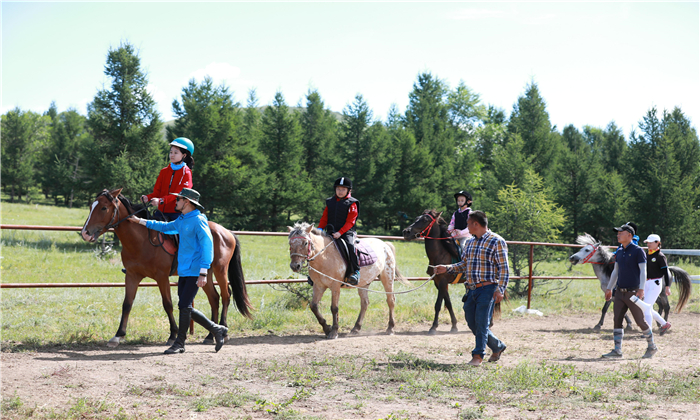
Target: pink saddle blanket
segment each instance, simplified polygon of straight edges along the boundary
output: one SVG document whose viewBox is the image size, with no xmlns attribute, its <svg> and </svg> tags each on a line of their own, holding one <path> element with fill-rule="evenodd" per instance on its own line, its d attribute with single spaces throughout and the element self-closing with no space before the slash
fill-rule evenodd
<svg viewBox="0 0 700 420">
<path fill-rule="evenodd" d="M 377 261 L 377 256 L 373 248 L 368 245 L 362 240 L 357 240 L 355 245 L 358 258 L 360 268 L 361 267 L 372 265 Z M 340 244 L 336 240 L 335 244 L 341 254 L 345 258 L 345 250 L 340 250 Z M 347 259 L 345 262 L 347 263 Z"/>
</svg>

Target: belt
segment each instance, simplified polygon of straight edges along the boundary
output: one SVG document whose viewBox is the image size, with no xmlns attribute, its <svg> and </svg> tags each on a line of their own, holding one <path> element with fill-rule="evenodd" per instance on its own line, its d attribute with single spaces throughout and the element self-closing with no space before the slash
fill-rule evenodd
<svg viewBox="0 0 700 420">
<path fill-rule="evenodd" d="M 635 292 L 639 289 L 625 288 L 618 288 L 617 290 L 624 293 L 625 292 Z"/>
<path fill-rule="evenodd" d="M 490 285 L 497 284 L 493 282 L 481 282 L 471 285 L 473 284 L 468 284 L 467 286 L 470 290 L 474 290 L 481 287 Z"/>
</svg>

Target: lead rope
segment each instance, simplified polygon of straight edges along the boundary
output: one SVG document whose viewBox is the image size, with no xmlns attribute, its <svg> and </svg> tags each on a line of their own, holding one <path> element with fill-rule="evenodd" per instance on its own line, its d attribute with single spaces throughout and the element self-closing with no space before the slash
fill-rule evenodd
<svg viewBox="0 0 700 420">
<path fill-rule="evenodd" d="M 380 291 L 372 290 L 368 288 L 364 288 L 357 286 L 351 285 L 340 280 L 338 280 L 321 272 L 310 266 L 308 266 L 309 269 L 321 275 L 330 279 L 335 282 L 342 283 L 344 286 L 357 289 L 379 294 L 392 295 L 404 294 L 412 292 L 419 289 L 423 287 L 436 276 L 434 274 L 418 287 L 409 290 L 398 292 L 392 292 Z M 434 266 L 428 266 L 431 267 L 436 267 Z"/>
</svg>

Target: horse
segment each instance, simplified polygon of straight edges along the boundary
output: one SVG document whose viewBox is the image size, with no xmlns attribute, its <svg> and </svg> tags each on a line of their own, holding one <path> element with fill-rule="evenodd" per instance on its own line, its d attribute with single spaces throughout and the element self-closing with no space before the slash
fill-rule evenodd
<svg viewBox="0 0 700 420">
<path fill-rule="evenodd" d="M 460 261 L 461 258 L 453 241 L 447 231 L 447 223 L 436 210 L 426 210 L 418 216 L 412 224 L 402 231 L 405 240 L 411 240 L 421 238 L 425 239 L 425 248 L 429 261 L 427 275 L 433 275 L 433 266 L 450 264 L 454 261 Z M 438 295 L 435 305 L 435 314 L 433 323 L 428 333 L 432 335 L 436 333 L 438 325 L 439 314 L 441 310 L 443 301 L 450 315 L 452 326 L 450 332 L 454 333 L 458 332 L 457 321 L 452 305 L 448 290 L 449 284 L 460 284 L 465 282 L 466 276 L 460 276 L 457 280 L 455 274 L 443 273 L 433 277 L 434 284 L 438 291 Z M 494 307 L 494 313 L 497 319 L 501 310 L 499 301 Z"/>
<path fill-rule="evenodd" d="M 309 306 L 322 328 L 327 339 L 336 339 L 338 335 L 338 306 L 341 288 L 347 285 L 343 281 L 346 270 L 346 263 L 334 243 L 334 239 L 305 222 L 298 222 L 292 227 L 288 226 L 289 233 L 288 238 L 290 250 L 290 268 L 295 272 L 303 271 L 308 266 L 309 276 L 313 284 L 312 300 Z M 369 304 L 368 287 L 377 277 L 382 282 L 386 295 L 386 299 L 389 309 L 388 335 L 394 335 L 394 315 L 395 297 L 393 293 L 394 280 L 398 279 L 408 285 L 407 281 L 399 272 L 396 262 L 394 246 L 375 238 L 367 238 L 361 240 L 378 257 L 374 263 L 360 268 L 360 279 L 356 287 L 361 300 L 361 311 L 350 334 L 357 334 L 361 330 L 366 310 Z M 328 325 L 319 310 L 318 304 L 326 290 L 330 288 L 332 295 L 331 302 L 332 326 Z"/>
<path fill-rule="evenodd" d="M 174 256 L 165 251 L 157 237 L 158 233 L 138 224 L 124 222 L 132 215 L 137 214 L 147 218 L 146 206 L 134 205 L 121 194 L 122 189 L 109 191 L 106 189 L 99 193 L 90 208 L 90 212 L 81 231 L 81 236 L 85 241 L 93 243 L 103 234 L 112 228 L 122 244 L 121 259 L 126 270 L 125 281 L 125 296 L 122 307 L 121 321 L 116 334 L 108 343 L 108 347 L 115 347 L 125 339 L 127 323 L 139 284 L 145 276 L 155 280 L 160 291 L 164 308 L 169 320 L 170 334 L 166 345 L 173 345 L 179 330 L 174 319 L 169 277 Z M 250 319 L 252 306 L 249 300 L 241 263 L 240 244 L 236 235 L 215 222 L 208 222 L 213 237 L 214 255 L 206 286 L 202 287 L 208 298 L 212 311 L 211 321 L 227 327 L 228 308 L 232 295 L 236 307 L 241 314 Z M 213 284 L 212 275 L 215 275 L 221 292 L 222 307 L 219 321 L 219 294 Z M 205 339 L 204 344 L 214 344 L 211 332 Z"/>
<path fill-rule="evenodd" d="M 589 263 L 593 264 L 593 270 L 600 282 L 600 288 L 604 293 L 606 289 L 614 267 L 615 259 L 614 254 L 604 247 L 589 234 L 585 233 L 577 237 L 576 242 L 585 246 L 580 250 L 568 258 L 572 265 Z M 690 298 L 692 290 L 692 285 L 690 277 L 686 271 L 679 267 L 673 266 L 668 267 L 679 288 L 679 300 L 676 306 L 676 310 L 679 314 Z M 656 301 L 660 311 L 665 314 L 663 319 L 668 320 L 668 316 L 670 311 L 670 306 L 668 298 L 664 292 L 662 291 Z M 597 325 L 593 327 L 596 330 L 600 330 L 603 324 L 606 313 L 612 301 L 611 299 L 605 303 L 602 309 L 601 317 Z M 625 329 L 629 330 L 632 328 L 629 316 L 625 315 L 627 325 Z M 670 283 L 664 285 L 670 287 Z"/>
</svg>

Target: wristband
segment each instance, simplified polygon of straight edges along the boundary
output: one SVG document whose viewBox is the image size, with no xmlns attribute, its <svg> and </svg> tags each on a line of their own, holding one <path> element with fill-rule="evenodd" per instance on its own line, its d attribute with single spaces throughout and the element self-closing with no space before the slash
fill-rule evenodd
<svg viewBox="0 0 700 420">
<path fill-rule="evenodd" d="M 200 271 L 199 275 L 201 276 L 205 276 L 206 278 L 207 274 L 207 271 Z"/>
</svg>

